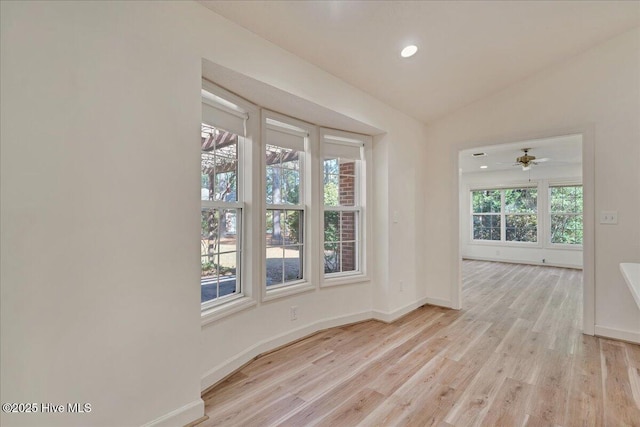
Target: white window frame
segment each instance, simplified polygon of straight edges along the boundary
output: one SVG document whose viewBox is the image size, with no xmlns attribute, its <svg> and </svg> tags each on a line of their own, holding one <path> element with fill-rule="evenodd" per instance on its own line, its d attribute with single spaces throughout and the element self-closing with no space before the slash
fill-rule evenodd
<svg viewBox="0 0 640 427">
<path fill-rule="evenodd" d="M 504 194 L 501 188 L 472 188 L 469 190 L 470 210 L 470 241 L 475 243 L 492 244 L 497 244 L 505 242 L 504 211 Z M 500 240 L 474 239 L 474 215 L 483 215 L 496 216 L 499 218 L 500 230 L 501 233 Z M 498 191 L 500 195 L 500 212 L 474 212 L 473 203 L 473 193 L 480 191 Z"/>
<path fill-rule="evenodd" d="M 239 211 L 237 226 L 237 260 L 236 277 L 238 291 L 231 295 L 220 297 L 201 303 L 201 314 L 203 326 L 230 314 L 256 305 L 251 284 L 254 279 L 254 274 L 251 266 L 254 262 L 251 249 L 247 244 L 256 234 L 251 224 L 256 221 L 246 202 L 246 198 L 251 196 L 253 175 L 251 169 L 251 157 L 255 151 L 251 148 L 253 140 L 257 134 L 258 110 L 256 106 L 216 85 L 203 78 L 202 85 L 202 102 L 230 114 L 244 118 L 244 132 L 238 142 L 238 167 L 236 187 L 237 201 L 232 202 L 201 200 L 201 208 L 235 209 Z M 202 122 L 213 126 L 217 124 L 203 118 Z"/>
<path fill-rule="evenodd" d="M 581 213 L 567 213 L 551 212 L 551 194 L 552 188 L 563 187 L 583 187 L 583 198 L 584 196 L 584 185 L 580 182 L 555 182 L 553 183 L 549 182 L 547 190 L 547 203 L 546 218 L 548 226 L 546 234 L 546 238 L 548 242 L 548 247 L 556 249 L 583 250 L 583 244 L 557 243 L 552 242 L 551 230 L 552 218 L 553 215 L 568 215 L 575 216 L 580 215 L 583 219 L 583 234 L 584 232 L 584 199 L 583 202 L 583 209 Z M 583 235 L 583 242 L 584 244 L 584 233 Z"/>
<path fill-rule="evenodd" d="M 371 187 L 371 174 L 367 172 L 371 163 L 372 138 L 370 136 L 320 127 L 320 144 L 319 173 L 318 177 L 319 185 L 319 198 L 321 209 L 319 225 L 320 225 L 319 265 L 321 280 L 321 287 L 326 287 L 356 283 L 370 280 L 367 271 L 368 257 L 371 251 L 369 238 L 371 225 L 370 211 L 367 207 L 367 189 Z M 324 273 L 324 211 L 357 212 L 356 227 L 356 271 Z M 353 152 L 356 147 L 359 151 L 355 172 L 355 201 L 354 206 L 324 206 L 324 161 L 328 158 L 336 158 L 336 154 L 344 148 L 347 158 L 356 157 L 348 152 Z M 332 148 L 331 144 L 336 144 Z"/>
<path fill-rule="evenodd" d="M 519 184 L 515 183 L 504 187 L 489 187 L 485 186 L 479 187 L 469 187 L 469 193 L 470 207 L 469 205 L 470 218 L 469 222 L 470 226 L 470 230 L 469 234 L 470 244 L 483 245 L 526 247 L 542 247 L 541 234 L 541 200 L 540 196 L 541 192 L 538 185 L 524 184 Z M 534 215 L 530 213 L 523 214 L 515 213 L 507 213 L 505 203 L 505 191 L 516 189 L 530 189 L 537 189 L 536 210 L 535 216 L 537 221 L 536 236 L 536 242 L 529 242 L 506 240 L 506 215 Z M 500 240 L 487 240 L 474 238 L 474 230 L 473 215 L 494 215 L 500 217 L 500 224 L 501 236 Z M 500 213 L 477 213 L 473 211 L 473 192 L 477 191 L 499 191 L 500 195 Z"/>
<path fill-rule="evenodd" d="M 510 244 L 523 244 L 539 246 L 540 242 L 540 216 L 539 212 L 540 202 L 540 192 L 537 186 L 510 186 L 502 189 L 501 194 L 501 202 L 502 204 L 501 209 L 504 217 L 502 234 L 503 242 Z M 507 240 L 506 231 L 507 233 L 507 216 L 526 216 L 530 216 L 534 215 L 536 218 L 536 240 L 533 242 L 529 242 L 513 240 Z M 520 190 L 523 189 L 536 189 L 536 209 L 535 213 L 515 212 L 506 212 L 506 199 L 505 192 L 509 190 Z"/>
<path fill-rule="evenodd" d="M 261 192 L 262 208 L 261 230 L 263 231 L 261 238 L 262 278 L 262 301 L 267 301 L 315 289 L 312 278 L 315 278 L 314 266 L 312 262 L 311 243 L 315 240 L 311 232 L 313 223 L 317 222 L 317 217 L 310 208 L 312 191 L 312 149 L 312 141 L 317 138 L 314 125 L 271 111 L 263 109 L 261 116 L 261 142 L 260 147 L 261 153 L 260 172 L 262 180 Z M 266 279 L 267 263 L 266 253 L 267 247 L 266 238 L 266 216 L 267 210 L 301 210 L 303 218 L 302 236 L 302 275 L 301 279 L 267 287 Z M 295 205 L 287 204 L 266 204 L 266 159 L 265 154 L 267 145 L 278 145 L 268 143 L 268 132 L 277 128 L 285 133 L 289 132 L 294 136 L 302 137 L 304 141 L 304 148 L 300 165 L 300 177 L 299 204 Z"/>
</svg>

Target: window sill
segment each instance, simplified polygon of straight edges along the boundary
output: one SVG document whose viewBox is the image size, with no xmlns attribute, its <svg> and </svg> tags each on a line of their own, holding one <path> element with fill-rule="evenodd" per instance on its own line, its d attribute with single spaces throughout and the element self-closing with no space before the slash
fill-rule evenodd
<svg viewBox="0 0 640 427">
<path fill-rule="evenodd" d="M 339 276 L 325 277 L 321 285 L 322 288 L 360 283 L 365 282 L 369 282 L 370 278 L 366 275 L 361 273 L 356 274 L 342 275 Z"/>
<path fill-rule="evenodd" d="M 267 288 L 265 293 L 263 296 L 262 301 L 269 301 L 288 296 L 309 291 L 315 289 L 315 286 L 309 282 L 306 281 L 294 284 L 273 289 L 269 289 Z"/>
<path fill-rule="evenodd" d="M 253 299 L 246 296 L 242 296 L 226 303 L 203 310 L 201 316 L 201 327 L 243 310 L 256 306 L 257 302 Z"/>
<path fill-rule="evenodd" d="M 469 243 L 470 245 L 489 246 L 515 247 L 538 248 L 542 248 L 542 244 L 538 242 L 517 242 L 513 241 L 505 242 L 500 241 L 480 240 L 471 240 Z"/>
<path fill-rule="evenodd" d="M 547 246 L 547 249 L 564 250 L 582 251 L 583 249 L 583 245 L 579 245 L 577 244 L 573 245 L 567 244 L 554 244 L 552 243 Z"/>
</svg>

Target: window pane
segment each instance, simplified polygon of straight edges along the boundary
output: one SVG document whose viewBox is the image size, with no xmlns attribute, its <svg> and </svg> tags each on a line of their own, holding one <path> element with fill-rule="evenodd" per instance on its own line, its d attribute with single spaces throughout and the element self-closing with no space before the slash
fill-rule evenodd
<svg viewBox="0 0 640 427">
<path fill-rule="evenodd" d="M 582 213 L 583 203 L 583 190 L 582 186 L 571 186 L 569 187 L 550 187 L 550 194 L 551 201 L 550 206 L 550 211 L 553 213 Z"/>
<path fill-rule="evenodd" d="M 335 174 L 325 174 L 324 179 L 324 206 L 339 206 L 339 175 Z"/>
<path fill-rule="evenodd" d="M 267 144 L 266 149 L 266 202 L 272 204 L 300 204 L 300 199 L 301 178 L 300 171 L 300 152 L 290 149 Z"/>
<path fill-rule="evenodd" d="M 355 206 L 357 202 L 357 191 L 356 160 L 348 159 L 326 159 L 324 162 L 324 202 L 325 206 Z"/>
<path fill-rule="evenodd" d="M 303 273 L 302 262 L 303 262 L 302 255 L 302 247 L 298 245 L 294 246 L 284 246 L 284 266 L 285 264 L 284 274 L 285 282 L 301 280 L 303 278 L 302 271 Z"/>
<path fill-rule="evenodd" d="M 506 227 L 506 241 L 535 242 L 537 241 L 537 215 L 505 215 Z"/>
<path fill-rule="evenodd" d="M 300 175 L 298 170 L 289 170 L 291 169 L 283 169 L 282 182 L 282 203 L 291 204 L 299 204 L 300 200 L 299 187 L 300 189 Z"/>
<path fill-rule="evenodd" d="M 351 241 L 356 240 L 356 212 L 341 212 L 341 241 Z"/>
<path fill-rule="evenodd" d="M 473 215 L 473 239 L 480 240 L 501 240 L 500 215 Z"/>
<path fill-rule="evenodd" d="M 210 126 L 203 124 L 201 135 L 201 200 L 214 200 L 237 201 L 238 148 L 238 135 Z"/>
<path fill-rule="evenodd" d="M 357 224 L 360 213 L 357 211 L 325 211 L 324 240 L 325 238 L 324 251 L 324 259 L 325 273 L 332 273 L 358 271 L 358 247 Z"/>
<path fill-rule="evenodd" d="M 240 209 L 226 209 L 208 208 L 201 211 L 201 301 L 205 302 L 223 296 L 239 292 L 239 284 L 237 278 L 239 257 L 237 228 Z"/>
<path fill-rule="evenodd" d="M 505 212 L 510 213 L 537 213 L 537 189 L 527 188 L 523 188 L 521 189 L 509 189 L 505 190 Z"/>
<path fill-rule="evenodd" d="M 283 263 L 284 255 L 283 257 L 284 251 L 282 247 L 267 247 L 266 252 L 266 285 L 269 286 L 281 284 L 283 283 L 284 268 Z"/>
<path fill-rule="evenodd" d="M 277 210 L 267 209 L 266 214 L 267 229 L 266 240 L 266 280 L 267 286 L 279 285 L 291 281 L 301 280 L 303 276 L 303 248 L 304 212 L 300 210 Z"/>
<path fill-rule="evenodd" d="M 472 205 L 474 213 L 499 213 L 501 210 L 501 201 L 500 190 L 483 190 L 479 191 L 472 191 Z"/>
<path fill-rule="evenodd" d="M 342 265 L 342 271 L 344 272 L 355 271 L 357 268 L 357 261 L 356 242 L 343 242 L 341 247 Z"/>
<path fill-rule="evenodd" d="M 338 243 L 325 243 L 324 248 L 324 273 L 331 273 L 340 272 L 340 256 L 339 252 L 340 244 Z"/>
<path fill-rule="evenodd" d="M 338 242 L 340 238 L 339 234 L 340 230 L 340 212 L 336 211 L 325 211 L 324 216 L 324 241 L 328 243 L 334 242 Z"/>
<path fill-rule="evenodd" d="M 266 171 L 266 203 L 274 203 L 274 193 L 278 192 L 276 196 L 281 201 L 280 188 L 280 183 L 281 179 L 280 172 L 281 171 L 279 168 L 275 168 L 271 166 L 267 166 Z"/>
<path fill-rule="evenodd" d="M 583 232 L 582 215 L 558 214 L 553 214 L 551 217 L 551 243 L 570 244 L 583 244 Z"/>
<path fill-rule="evenodd" d="M 303 239 L 303 232 L 302 211 L 292 210 L 285 211 L 285 218 L 284 222 L 285 230 L 285 244 L 302 243 Z"/>
<path fill-rule="evenodd" d="M 561 244 L 583 244 L 583 219 L 582 215 L 583 205 L 583 186 L 550 187 L 551 237 L 551 242 Z"/>
</svg>

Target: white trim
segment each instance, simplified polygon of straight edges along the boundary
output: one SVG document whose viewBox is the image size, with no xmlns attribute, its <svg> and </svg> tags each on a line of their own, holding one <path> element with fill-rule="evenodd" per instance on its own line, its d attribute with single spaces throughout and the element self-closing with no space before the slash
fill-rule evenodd
<svg viewBox="0 0 640 427">
<path fill-rule="evenodd" d="M 257 305 L 257 302 L 252 298 L 245 296 L 240 296 L 233 300 L 216 305 L 202 310 L 201 319 L 201 326 L 204 326 L 235 313 L 251 308 Z"/>
<path fill-rule="evenodd" d="M 344 316 L 338 316 L 317 321 L 308 325 L 281 334 L 264 340 L 259 342 L 242 352 L 230 358 L 206 372 L 201 379 L 201 390 L 205 390 L 223 379 L 259 355 L 277 348 L 308 336 L 316 332 L 326 329 L 343 325 L 362 321 L 371 320 L 372 316 L 370 311 L 367 311 Z"/>
<path fill-rule="evenodd" d="M 460 152 L 475 148 L 508 144 L 516 142 L 562 136 L 577 135 L 582 135 L 582 174 L 583 196 L 583 334 L 594 335 L 595 319 L 595 127 L 592 123 L 570 128 L 543 131 L 528 135 L 524 134 L 496 138 L 491 141 L 478 141 L 472 144 L 463 144 L 464 147 L 450 147 L 450 164 L 455 165 L 451 170 L 451 179 L 454 184 L 453 189 L 455 196 L 451 198 L 451 212 L 456 213 L 458 219 L 460 214 L 460 181 L 459 156 Z M 462 259 L 460 239 L 460 226 L 454 227 L 450 256 L 452 260 L 452 283 L 450 288 L 452 307 L 458 309 L 462 304 Z"/>
<path fill-rule="evenodd" d="M 517 264 L 532 265 L 553 267 L 566 268 L 574 269 L 583 270 L 583 266 L 579 265 L 566 264 L 547 262 L 543 263 L 529 260 L 511 259 L 496 258 L 486 257 L 470 256 L 462 255 L 462 259 L 467 260 L 472 260 L 504 263 Z"/>
<path fill-rule="evenodd" d="M 201 398 L 189 403 L 154 420 L 144 424 L 142 427 L 168 427 L 183 426 L 188 424 L 201 418 L 205 415 L 205 405 L 203 400 Z"/>
<path fill-rule="evenodd" d="M 451 308 L 451 302 L 446 300 L 434 298 L 425 297 L 392 311 L 388 312 L 377 310 L 373 310 L 372 313 L 373 319 L 387 323 L 391 323 L 414 310 L 426 304 L 444 307 Z"/>
<path fill-rule="evenodd" d="M 594 329 L 594 335 L 605 338 L 609 338 L 619 340 L 640 344 L 640 332 L 611 328 L 595 324 Z"/>
<path fill-rule="evenodd" d="M 313 283 L 306 281 L 301 282 L 286 283 L 274 288 L 267 287 L 265 284 L 266 289 L 262 298 L 262 301 L 265 302 L 273 300 L 280 298 L 289 296 L 300 293 L 311 291 L 316 289 L 316 287 Z"/>
<path fill-rule="evenodd" d="M 589 125 L 574 133 L 582 133 L 582 174 L 583 196 L 583 333 L 590 335 L 595 335 L 595 309 L 596 305 L 595 288 L 595 194 L 595 129 L 594 125 Z"/>
<path fill-rule="evenodd" d="M 372 279 L 368 276 L 359 271 L 351 273 L 338 273 L 334 276 L 329 276 L 325 275 L 323 280 L 320 285 L 321 288 L 326 288 L 336 286 L 368 282 Z"/>
<path fill-rule="evenodd" d="M 447 300 L 439 298 L 432 298 L 428 297 L 423 300 L 426 304 L 440 307 L 456 309 L 452 305 L 452 304 L 451 300 Z M 461 308 L 456 308 L 459 309 Z"/>
</svg>

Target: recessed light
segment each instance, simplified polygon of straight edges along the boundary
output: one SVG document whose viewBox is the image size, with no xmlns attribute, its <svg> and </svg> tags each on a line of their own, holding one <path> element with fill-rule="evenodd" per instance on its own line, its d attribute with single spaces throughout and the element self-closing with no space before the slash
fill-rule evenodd
<svg viewBox="0 0 640 427">
<path fill-rule="evenodd" d="M 486 169 L 489 167 L 486 165 L 481 165 L 480 168 L 482 169 Z"/>
<path fill-rule="evenodd" d="M 401 54 L 402 57 L 407 58 L 412 56 L 416 53 L 418 49 L 417 46 L 413 45 L 408 45 L 402 49 Z"/>
</svg>

